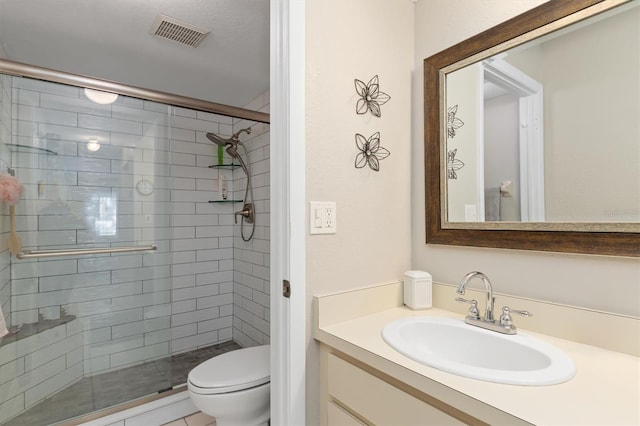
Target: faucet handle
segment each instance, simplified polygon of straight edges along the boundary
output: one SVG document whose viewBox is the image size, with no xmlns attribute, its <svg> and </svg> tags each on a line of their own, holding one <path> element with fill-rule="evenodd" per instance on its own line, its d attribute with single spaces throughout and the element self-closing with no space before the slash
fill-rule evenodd
<svg viewBox="0 0 640 426">
<path fill-rule="evenodd" d="M 507 306 L 502 307 L 502 314 L 499 320 L 501 326 L 508 328 L 513 328 L 513 322 L 511 317 L 511 313 L 526 317 L 532 317 L 533 315 L 531 312 L 523 310 L 514 310 Z"/>
<path fill-rule="evenodd" d="M 480 317 L 477 305 L 477 300 L 473 299 L 474 300 L 469 300 L 461 297 L 457 297 L 455 300 L 459 302 L 463 302 L 468 303 L 472 306 L 470 306 L 468 312 L 468 316 L 474 319 L 480 319 Z"/>
<path fill-rule="evenodd" d="M 506 306 L 502 308 L 504 314 L 505 310 L 508 314 L 509 312 L 522 316 L 527 317 L 531 317 L 534 315 L 530 312 L 525 310 L 514 310 L 507 306 Z"/>
</svg>

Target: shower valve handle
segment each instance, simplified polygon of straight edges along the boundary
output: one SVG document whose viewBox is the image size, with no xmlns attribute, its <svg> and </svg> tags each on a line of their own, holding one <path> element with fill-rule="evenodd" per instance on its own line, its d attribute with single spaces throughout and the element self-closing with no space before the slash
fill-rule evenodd
<svg viewBox="0 0 640 426">
<path fill-rule="evenodd" d="M 234 221 L 237 225 L 237 221 L 238 215 L 241 215 L 247 223 L 253 223 L 254 217 L 254 212 L 253 203 L 246 203 L 243 208 L 243 210 L 234 213 Z"/>
</svg>

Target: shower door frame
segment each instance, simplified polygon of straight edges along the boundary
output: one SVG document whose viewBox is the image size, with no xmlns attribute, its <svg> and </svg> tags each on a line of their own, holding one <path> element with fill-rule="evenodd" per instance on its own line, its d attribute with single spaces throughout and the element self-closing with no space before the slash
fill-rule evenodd
<svg viewBox="0 0 640 426">
<path fill-rule="evenodd" d="M 193 98 L 124 84 L 120 83 L 52 69 L 8 60 L 0 58 L 0 73 L 20 77 L 24 77 L 104 91 L 147 100 L 208 112 L 230 117 L 270 124 L 270 114 Z"/>
</svg>

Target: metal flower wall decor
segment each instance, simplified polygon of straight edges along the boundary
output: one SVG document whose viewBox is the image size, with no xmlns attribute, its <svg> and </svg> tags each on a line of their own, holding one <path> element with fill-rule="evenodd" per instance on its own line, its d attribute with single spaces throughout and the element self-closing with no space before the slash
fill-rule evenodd
<svg viewBox="0 0 640 426">
<path fill-rule="evenodd" d="M 360 151 L 356 156 L 355 161 L 355 168 L 362 168 L 367 164 L 373 171 L 379 171 L 379 162 L 389 156 L 390 152 L 385 148 L 380 145 L 380 132 L 376 132 L 367 139 L 363 135 L 356 133 L 355 138 L 356 145 Z"/>
<path fill-rule="evenodd" d="M 365 114 L 369 111 L 376 117 L 381 117 L 381 106 L 390 100 L 390 96 L 380 90 L 379 78 L 377 74 L 366 84 L 358 79 L 354 79 L 355 89 L 359 97 L 356 106 L 356 113 L 360 115 Z M 367 165 L 376 172 L 380 170 L 380 161 L 388 157 L 391 153 L 380 144 L 380 132 L 376 132 L 367 139 L 361 134 L 355 133 L 355 142 L 359 151 L 355 158 L 355 168 L 363 168 Z"/>
<path fill-rule="evenodd" d="M 447 109 L 447 133 L 449 138 L 454 138 L 456 135 L 456 130 L 462 127 L 464 123 L 461 119 L 456 117 L 457 110 L 459 109 L 457 104 Z"/>
<path fill-rule="evenodd" d="M 465 124 L 462 120 L 455 116 L 458 110 L 458 106 L 457 104 L 447 109 L 447 140 L 452 139 L 456 136 L 456 130 L 460 129 Z M 463 168 L 465 164 L 459 159 L 455 158 L 458 149 L 447 150 L 447 179 L 457 179 L 457 171 Z"/>
<path fill-rule="evenodd" d="M 457 179 L 457 171 L 463 168 L 465 164 L 460 160 L 455 158 L 458 149 L 454 149 L 447 152 L 447 175 L 448 179 Z"/>
<path fill-rule="evenodd" d="M 364 114 L 369 110 L 375 117 L 381 117 L 381 111 L 380 106 L 384 104 L 390 100 L 390 96 L 380 90 L 378 75 L 375 75 L 366 85 L 362 80 L 354 79 L 355 89 L 360 98 L 357 102 L 356 107 L 356 114 Z"/>
</svg>

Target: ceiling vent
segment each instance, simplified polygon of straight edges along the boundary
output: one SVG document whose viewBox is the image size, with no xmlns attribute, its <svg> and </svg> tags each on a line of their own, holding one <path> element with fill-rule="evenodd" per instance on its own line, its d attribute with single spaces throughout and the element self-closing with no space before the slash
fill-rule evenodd
<svg viewBox="0 0 640 426">
<path fill-rule="evenodd" d="M 158 14 L 151 28 L 151 34 L 196 48 L 200 42 L 209 34 L 209 32 L 186 22 L 162 14 Z"/>
</svg>

